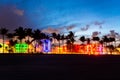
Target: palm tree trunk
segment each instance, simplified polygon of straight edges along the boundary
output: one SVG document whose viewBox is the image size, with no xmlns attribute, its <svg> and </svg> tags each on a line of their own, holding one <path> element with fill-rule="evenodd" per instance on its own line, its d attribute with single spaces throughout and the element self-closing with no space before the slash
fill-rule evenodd
<svg viewBox="0 0 120 80">
<path fill-rule="evenodd" d="M 53 38 L 53 42 L 54 46 L 53 45 L 54 49 L 56 47 L 55 44 L 55 38 Z M 54 50 L 53 49 L 53 51 L 54 51 Z M 56 55 L 56 52 L 55 53 Z"/>
<path fill-rule="evenodd" d="M 115 47 L 116 49 L 116 41 L 114 41 Z"/>
<path fill-rule="evenodd" d="M 35 54 L 36 52 L 36 42 L 33 43 L 35 44 L 34 48 Z"/>
<path fill-rule="evenodd" d="M 4 52 L 4 34 L 3 36 L 3 54 Z"/>
<path fill-rule="evenodd" d="M 60 52 L 60 39 L 59 41 L 59 54 Z"/>
<path fill-rule="evenodd" d="M 19 51 L 20 54 L 22 52 L 21 49 L 22 40 L 20 40 Z"/>
<path fill-rule="evenodd" d="M 29 52 L 29 42 L 28 44 L 28 54 Z M 29 35 L 28 37 L 28 42 L 29 40 Z"/>
<path fill-rule="evenodd" d="M 70 48 L 70 52 L 72 55 L 72 44 L 71 42 Z"/>
<path fill-rule="evenodd" d="M 62 52 L 64 52 L 64 38 L 62 41 Z"/>
</svg>

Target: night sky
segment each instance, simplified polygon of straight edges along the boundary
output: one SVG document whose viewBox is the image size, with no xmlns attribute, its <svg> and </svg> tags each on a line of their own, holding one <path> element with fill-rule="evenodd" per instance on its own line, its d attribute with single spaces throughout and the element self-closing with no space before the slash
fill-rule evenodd
<svg viewBox="0 0 120 80">
<path fill-rule="evenodd" d="M 76 35 L 92 35 L 93 32 L 96 31 L 103 35 L 109 33 L 110 30 L 114 30 L 119 33 L 120 27 L 120 1 L 118 0 L 0 0 L 0 26 L 10 28 L 8 29 L 13 30 L 16 28 L 20 26 L 33 28 L 34 29 L 38 28 L 42 30 L 44 32 L 66 32 L 71 31 L 75 32 Z"/>
</svg>

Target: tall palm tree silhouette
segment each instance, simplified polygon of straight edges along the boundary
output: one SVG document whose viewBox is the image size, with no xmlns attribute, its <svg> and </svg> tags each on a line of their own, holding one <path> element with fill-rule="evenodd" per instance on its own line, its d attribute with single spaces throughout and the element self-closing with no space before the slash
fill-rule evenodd
<svg viewBox="0 0 120 80">
<path fill-rule="evenodd" d="M 37 29 L 33 31 L 32 36 L 33 40 L 30 42 L 34 42 L 32 41 L 37 42 L 39 39 L 40 41 L 40 38 L 41 34 L 40 36 L 41 32 L 39 29 Z M 36 42 L 34 46 L 34 50 L 36 53 Z"/>
<path fill-rule="evenodd" d="M 82 46 L 81 51 L 85 53 L 85 47 L 84 43 L 86 40 L 85 36 L 82 36 L 78 39 L 83 43 L 79 44 L 82 45 L 81 48 Z"/>
<path fill-rule="evenodd" d="M 3 41 L 3 54 L 4 52 L 4 45 L 5 35 L 7 34 L 8 30 L 9 29 L 4 28 L 0 28 L 0 34 L 2 35 Z"/>
<path fill-rule="evenodd" d="M 30 40 L 30 36 L 31 38 L 33 33 L 31 28 L 25 28 L 25 33 L 28 38 L 25 42 L 28 44 L 28 54 L 29 52 L 29 45 L 31 44 Z"/>
<path fill-rule="evenodd" d="M 9 33 L 8 32 L 7 37 L 9 40 L 9 45 L 8 43 L 9 47 L 9 53 L 14 51 L 12 49 L 12 48 L 15 44 L 13 40 L 14 36 L 15 36 L 14 33 Z M 13 43 L 14 43 L 14 44 L 13 45 Z"/>
<path fill-rule="evenodd" d="M 92 39 L 95 43 L 95 49 L 97 47 L 97 43 L 101 42 L 100 41 L 100 39 L 97 35 L 96 37 L 93 37 Z M 98 51 L 94 51 L 95 55 L 97 52 Z"/>
<path fill-rule="evenodd" d="M 74 46 L 74 42 L 76 41 L 73 36 L 70 40 L 71 42 L 71 50 L 73 53 Z"/>
<path fill-rule="evenodd" d="M 90 44 L 91 41 L 90 38 L 86 38 L 87 44 Z"/>
<path fill-rule="evenodd" d="M 56 37 L 57 41 L 58 39 L 59 45 L 59 54 L 60 52 L 60 48 L 61 44 L 60 46 L 61 35 L 59 33 Z"/>
<path fill-rule="evenodd" d="M 106 35 L 102 37 L 102 38 L 104 45 L 105 48 L 107 53 L 108 53 L 107 47 L 108 49 L 107 44 L 109 43 L 109 39 Z"/>
<path fill-rule="evenodd" d="M 74 33 L 71 31 L 69 31 L 69 34 L 67 36 L 67 44 L 71 43 L 69 44 L 71 45 L 67 45 L 70 46 L 70 52 L 72 52 L 73 46 L 73 45 L 75 41 L 74 37 L 75 37 Z"/>
<path fill-rule="evenodd" d="M 63 35 L 65 34 L 61 35 L 62 44 L 64 45 L 65 35 Z"/>
<path fill-rule="evenodd" d="M 57 34 L 56 33 L 52 33 L 53 43 L 55 46 L 55 39 L 57 38 Z"/>
<path fill-rule="evenodd" d="M 100 38 L 98 37 L 93 37 L 93 39 L 92 40 L 96 42 L 99 42 L 100 40 Z"/>
<path fill-rule="evenodd" d="M 109 48 L 110 53 L 112 54 L 112 53 L 115 49 L 115 47 L 113 45 L 113 42 L 115 42 L 115 38 L 113 37 L 109 37 L 108 40 L 109 38 L 109 43 L 112 43 L 112 44 L 110 44 L 108 48 Z"/>
<path fill-rule="evenodd" d="M 25 29 L 22 27 L 20 27 L 14 30 L 15 32 L 15 36 L 18 36 L 18 38 L 20 41 L 20 43 L 22 43 L 22 39 L 24 39 L 26 35 L 25 33 Z"/>
<path fill-rule="evenodd" d="M 9 44 L 10 50 L 9 48 L 9 53 L 13 53 L 14 51 L 15 45 L 17 42 L 17 40 L 11 40 L 13 39 L 9 40 Z"/>
<path fill-rule="evenodd" d="M 86 40 L 85 36 L 81 36 L 79 39 L 82 43 L 83 45 Z"/>
<path fill-rule="evenodd" d="M 109 40 L 107 36 L 103 36 L 102 39 L 105 45 L 106 46 L 108 45 L 106 44 L 110 41 Z"/>
<path fill-rule="evenodd" d="M 20 44 L 22 44 L 22 39 L 24 39 L 25 38 L 26 34 L 25 34 L 25 29 L 23 27 L 20 27 L 14 30 L 15 31 L 15 36 L 17 36 L 20 42 Z M 21 50 L 19 46 L 19 52 L 21 52 Z M 21 46 L 21 45 L 20 46 Z"/>
<path fill-rule="evenodd" d="M 71 42 L 68 38 L 66 42 L 67 46 L 67 51 L 71 52 Z"/>
</svg>

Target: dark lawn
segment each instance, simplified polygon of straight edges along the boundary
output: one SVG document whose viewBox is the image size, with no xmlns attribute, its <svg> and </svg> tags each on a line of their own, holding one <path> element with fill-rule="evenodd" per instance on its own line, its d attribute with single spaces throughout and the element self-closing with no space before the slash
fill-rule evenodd
<svg viewBox="0 0 120 80">
<path fill-rule="evenodd" d="M 79 80 L 82 80 L 87 79 L 89 80 L 94 79 L 96 80 L 101 79 L 99 80 L 106 79 L 110 79 L 115 80 L 116 78 L 120 78 L 120 56 L 106 55 L 97 55 L 99 56 L 91 55 L 52 55 L 34 54 L 25 55 L 27 54 L 0 54 L 0 80 L 24 80 L 22 79 L 29 80 L 66 80 L 75 80 L 79 78 Z"/>
</svg>

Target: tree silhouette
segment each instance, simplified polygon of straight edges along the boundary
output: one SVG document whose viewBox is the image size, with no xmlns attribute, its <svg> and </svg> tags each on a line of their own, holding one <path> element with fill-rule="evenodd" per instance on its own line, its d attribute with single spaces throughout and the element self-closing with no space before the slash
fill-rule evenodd
<svg viewBox="0 0 120 80">
<path fill-rule="evenodd" d="M 91 42 L 90 38 L 86 38 L 87 44 L 90 44 L 90 40 Z"/>
<path fill-rule="evenodd" d="M 44 39 L 48 39 L 49 37 L 45 35 L 47 34 L 43 33 L 38 29 L 36 29 L 35 31 L 34 29 L 32 36 L 33 40 L 30 42 L 34 42 L 32 41 L 40 43 L 42 42 L 40 40 Z M 34 47 L 35 51 L 36 53 L 36 43 Z"/>
<path fill-rule="evenodd" d="M 107 36 L 103 36 L 103 38 L 102 39 L 105 45 L 106 46 L 108 45 L 106 44 L 110 41 L 109 40 Z"/>
<path fill-rule="evenodd" d="M 73 53 L 74 46 L 74 42 L 76 41 L 73 36 L 70 40 L 71 41 L 71 45 L 72 49 L 71 49 Z"/>
<path fill-rule="evenodd" d="M 7 34 L 7 37 L 9 39 L 9 44 L 8 45 L 9 45 L 9 54 L 10 52 L 13 52 L 13 49 L 12 48 L 18 42 L 14 43 L 13 39 L 15 35 L 14 35 L 14 33 L 9 33 Z M 13 43 L 14 43 L 14 44 Z"/>
<path fill-rule="evenodd" d="M 69 31 L 69 34 L 67 35 L 67 44 L 69 47 L 71 53 L 73 51 L 73 45 L 74 45 L 75 39 L 74 38 L 75 36 L 74 33 L 72 31 Z M 68 43 L 70 43 L 68 44 Z M 69 44 L 71 44 L 69 45 Z"/>
<path fill-rule="evenodd" d="M 108 37 L 107 36 L 103 36 L 103 38 L 102 39 L 106 49 L 107 48 L 108 48 L 108 45 L 106 45 L 110 42 Z M 108 54 L 108 49 L 107 51 Z"/>
<path fill-rule="evenodd" d="M 3 41 L 3 54 L 4 52 L 4 45 L 5 35 L 7 34 L 8 30 L 9 29 L 4 28 L 0 28 L 0 34 L 2 35 Z"/>
<path fill-rule="evenodd" d="M 115 47 L 111 44 L 108 46 L 108 47 L 110 51 L 111 55 L 112 53 L 115 49 Z M 109 39 L 109 43 L 112 43 L 115 42 L 115 38 L 111 37 L 107 38 Z"/>
<path fill-rule="evenodd" d="M 67 45 L 67 50 L 70 51 L 71 51 L 71 41 L 67 39 L 66 43 Z"/>
<path fill-rule="evenodd" d="M 20 41 L 20 43 L 22 43 L 22 39 L 24 39 L 26 35 L 25 33 L 25 29 L 22 27 L 20 27 L 14 30 L 15 32 L 15 36 L 17 36 Z"/>
<path fill-rule="evenodd" d="M 17 40 L 11 40 L 13 39 L 9 40 L 9 49 L 10 47 L 9 52 L 12 53 L 14 52 L 14 48 L 16 47 L 14 47 L 17 42 Z"/>
<path fill-rule="evenodd" d="M 93 41 L 95 41 L 99 42 L 100 38 L 98 37 L 93 37 Z"/>
<path fill-rule="evenodd" d="M 31 38 L 33 33 L 31 28 L 25 28 L 25 33 L 28 38 L 27 41 L 25 41 L 28 45 L 28 54 L 29 52 L 29 45 L 31 44 L 30 40 L 30 36 Z"/>
<path fill-rule="evenodd" d="M 60 52 L 60 45 L 61 35 L 59 34 L 57 34 L 56 39 L 58 40 L 59 44 L 59 54 Z"/>
<path fill-rule="evenodd" d="M 55 39 L 57 38 L 57 34 L 56 33 L 52 33 L 53 43 L 55 46 Z"/>
<path fill-rule="evenodd" d="M 19 40 L 21 45 L 22 43 L 22 39 L 24 39 L 26 35 L 25 33 L 25 29 L 22 27 L 20 27 L 14 30 L 15 32 L 15 37 L 16 35 Z M 19 52 L 21 52 L 20 46 L 19 48 Z"/>
<path fill-rule="evenodd" d="M 63 35 L 65 34 L 61 35 L 62 44 L 64 45 L 65 35 Z"/>
<path fill-rule="evenodd" d="M 79 40 L 82 42 L 83 45 L 86 40 L 85 36 L 81 36 Z"/>
</svg>

